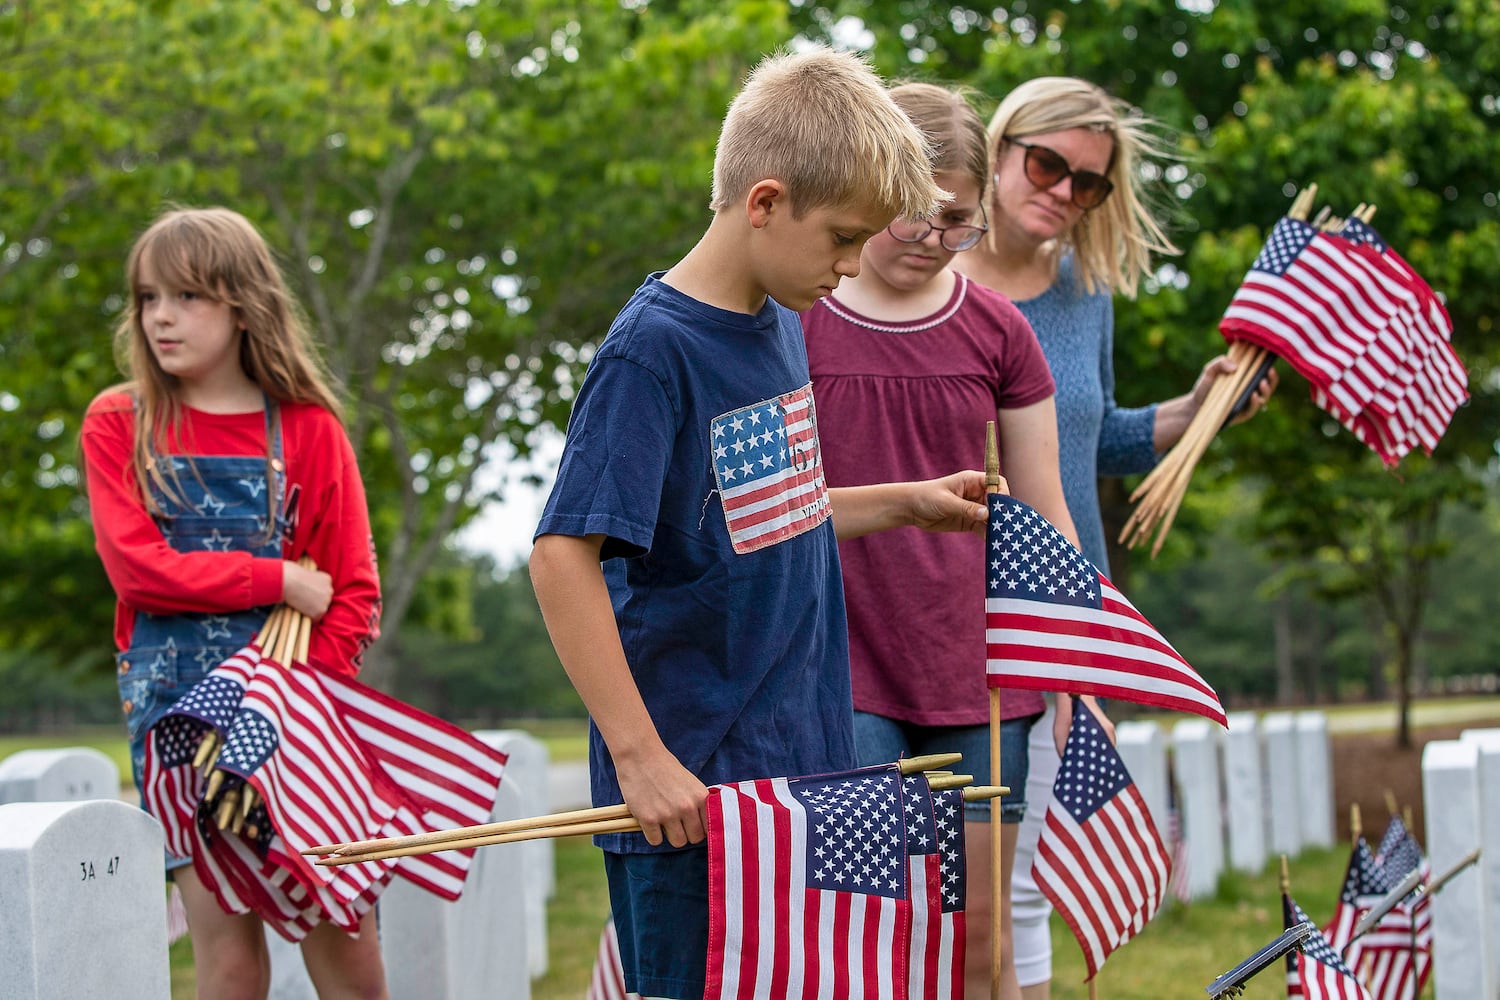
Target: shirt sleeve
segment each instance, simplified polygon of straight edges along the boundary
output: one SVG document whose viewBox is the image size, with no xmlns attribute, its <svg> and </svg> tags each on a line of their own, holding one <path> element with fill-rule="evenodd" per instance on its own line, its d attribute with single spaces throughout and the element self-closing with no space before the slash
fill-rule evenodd
<svg viewBox="0 0 1500 1000">
<path fill-rule="evenodd" d="M 1148 471 L 1155 466 L 1159 458 L 1154 450 L 1153 435 L 1157 403 L 1135 408 L 1122 408 L 1116 403 L 1113 364 L 1113 310 L 1107 307 L 1103 312 L 1104 329 L 1100 338 L 1099 374 L 1104 406 L 1097 458 L 1099 474 L 1103 476 L 1122 476 Z"/>
<path fill-rule="evenodd" d="M 84 421 L 81 442 L 96 549 L 120 603 L 154 614 L 236 611 L 278 602 L 283 592 L 281 559 L 256 557 L 246 552 L 179 552 L 171 547 L 146 507 L 130 463 L 134 437 L 133 415 L 128 400 L 119 405 L 103 399 L 91 407 Z"/>
<path fill-rule="evenodd" d="M 651 548 L 677 428 L 677 415 L 659 378 L 639 363 L 619 357 L 600 355 L 589 371 L 572 412 L 557 477 L 534 536 L 557 534 L 579 537 L 594 534 L 606 535 L 601 558 L 640 556 Z"/>
<path fill-rule="evenodd" d="M 330 671 L 352 676 L 358 672 L 364 652 L 379 636 L 381 590 L 365 491 L 351 443 L 335 417 L 323 410 L 312 410 L 307 442 L 289 467 L 289 485 L 300 484 L 303 493 L 289 557 L 295 559 L 305 555 L 332 578 L 333 598 L 327 611 L 313 630 L 307 659 Z"/>
</svg>

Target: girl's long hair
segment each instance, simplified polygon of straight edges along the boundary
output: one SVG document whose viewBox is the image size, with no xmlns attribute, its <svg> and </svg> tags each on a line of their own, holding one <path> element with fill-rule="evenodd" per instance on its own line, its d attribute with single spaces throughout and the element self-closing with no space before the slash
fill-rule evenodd
<svg viewBox="0 0 1500 1000">
<path fill-rule="evenodd" d="M 186 452 L 178 378 L 164 371 L 156 360 L 142 324 L 141 269 L 148 262 L 159 287 L 190 291 L 227 304 L 242 330 L 239 359 L 244 372 L 272 401 L 314 403 L 342 418 L 342 405 L 311 337 L 308 326 L 264 238 L 244 216 L 227 208 L 204 208 L 172 208 L 157 218 L 132 246 L 125 269 L 130 298 L 114 334 L 116 360 L 129 381 L 113 389 L 129 391 L 133 395 L 135 432 L 131 468 L 147 509 L 159 514 L 150 485 L 171 497 L 180 498 L 174 462 L 156 462 L 152 455 L 168 453 L 169 443 Z M 270 477 L 273 442 L 267 435 L 267 468 Z M 268 519 L 268 531 L 275 529 L 275 510 Z"/>
<path fill-rule="evenodd" d="M 1110 136 L 1114 150 L 1107 173 L 1115 188 L 1104 204 L 1087 212 L 1060 241 L 1074 249 L 1076 276 L 1085 290 L 1120 292 L 1133 298 L 1140 281 L 1150 271 L 1152 254 L 1174 255 L 1179 253 L 1155 217 L 1146 198 L 1139 165 L 1142 159 L 1178 159 L 1161 135 L 1161 125 L 1089 81 L 1068 77 L 1039 77 L 1019 85 L 1001 101 L 988 126 L 990 154 L 997 164 L 1006 141 L 1081 127 Z"/>
</svg>

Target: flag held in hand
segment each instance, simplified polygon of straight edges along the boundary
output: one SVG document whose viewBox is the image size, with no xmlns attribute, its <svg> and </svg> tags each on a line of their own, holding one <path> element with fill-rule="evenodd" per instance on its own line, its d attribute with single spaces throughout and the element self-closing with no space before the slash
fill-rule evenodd
<svg viewBox="0 0 1500 1000">
<path fill-rule="evenodd" d="M 1225 712 L 1215 692 L 1124 596 L 1060 532 L 1029 506 L 1005 494 L 991 494 L 986 547 L 986 653 L 989 686 L 1094 695 L 1197 714 L 1226 726 Z"/>
</svg>

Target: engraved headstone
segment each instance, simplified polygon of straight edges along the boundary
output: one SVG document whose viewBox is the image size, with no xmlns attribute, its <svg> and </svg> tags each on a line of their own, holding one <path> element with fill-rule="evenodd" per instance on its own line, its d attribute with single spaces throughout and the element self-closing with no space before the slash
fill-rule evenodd
<svg viewBox="0 0 1500 1000">
<path fill-rule="evenodd" d="M 502 996 L 508 1000 L 528 1000 L 530 993 L 528 938 L 530 928 L 524 892 L 527 842 L 477 848 L 462 896 L 450 903 L 397 877 L 380 898 L 380 919 L 382 948 L 392 1000 L 488 1000 Z M 508 769 L 498 791 L 492 822 L 521 818 L 524 792 Z"/>
<path fill-rule="evenodd" d="M 1478 747 L 1479 769 L 1481 855 L 1478 868 L 1483 890 L 1487 937 L 1485 959 L 1486 967 L 1495 971 L 1500 980 L 1500 728 L 1464 730 L 1459 736 L 1462 741 L 1474 743 Z M 1494 982 L 1493 986 L 1500 992 L 1500 982 Z"/>
<path fill-rule="evenodd" d="M 1168 839 L 1169 785 L 1169 769 L 1165 735 L 1158 723 L 1142 721 L 1124 721 L 1116 724 L 1116 749 L 1146 803 L 1153 822 L 1164 842 Z"/>
<path fill-rule="evenodd" d="M 1268 846 L 1271 853 L 1297 857 L 1303 845 L 1300 806 L 1298 759 L 1294 719 L 1290 712 L 1272 712 L 1264 715 L 1260 721 L 1261 744 L 1264 766 L 1264 817 L 1267 824 Z"/>
<path fill-rule="evenodd" d="M 1255 714 L 1250 712 L 1238 712 L 1227 715 L 1228 728 L 1221 736 L 1227 812 L 1228 862 L 1233 869 L 1252 874 L 1259 873 L 1265 866 L 1267 859 L 1264 818 L 1262 814 L 1263 788 L 1258 726 Z"/>
<path fill-rule="evenodd" d="M 170 996 L 163 835 L 159 824 L 142 810 L 117 800 L 0 804 L 0 993 L 11 1000 L 167 1000 Z"/>
<path fill-rule="evenodd" d="M 521 816 L 540 816 L 552 812 L 550 790 L 550 755 L 545 745 L 523 729 L 477 730 L 473 735 L 507 754 L 506 769 L 502 784 L 514 777 L 522 795 Z M 547 972 L 547 947 L 546 902 L 555 892 L 555 848 L 551 838 L 525 842 L 522 852 L 525 857 L 525 901 L 527 909 L 528 965 L 532 978 L 539 978 Z"/>
<path fill-rule="evenodd" d="M 1181 799 L 1179 806 L 1188 862 L 1187 892 L 1190 898 L 1197 899 L 1212 895 L 1224 866 L 1224 833 L 1217 739 L 1212 722 L 1195 718 L 1179 721 L 1174 727 L 1172 737 L 1172 768 Z"/>
<path fill-rule="evenodd" d="M 1476 742 L 1459 740 L 1429 741 L 1422 750 L 1422 775 L 1427 857 L 1434 875 L 1442 875 L 1481 843 L 1479 771 L 1480 748 Z M 1433 979 L 1435 1000 L 1495 997 L 1494 970 L 1485 962 L 1487 929 L 1482 869 L 1472 866 L 1457 875 L 1432 897 Z"/>
<path fill-rule="evenodd" d="M 113 760 L 99 750 L 89 747 L 67 747 L 69 748 L 21 750 L 0 761 L 0 805 L 16 802 L 86 801 L 94 799 L 117 799 L 120 793 L 120 772 Z"/>
<path fill-rule="evenodd" d="M 1296 714 L 1294 722 L 1298 767 L 1299 819 L 1303 846 L 1329 848 L 1335 843 L 1335 815 L 1331 747 L 1326 715 L 1318 711 L 1304 711 Z"/>
</svg>

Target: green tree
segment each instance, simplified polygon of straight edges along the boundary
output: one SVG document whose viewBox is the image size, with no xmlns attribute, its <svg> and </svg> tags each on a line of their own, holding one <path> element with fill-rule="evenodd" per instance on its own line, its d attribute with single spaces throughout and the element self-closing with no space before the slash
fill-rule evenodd
<svg viewBox="0 0 1500 1000">
<path fill-rule="evenodd" d="M 1496 399 L 1493 373 L 1500 354 L 1491 335 L 1500 306 L 1500 221 L 1492 165 L 1500 151 L 1500 51 L 1486 42 L 1500 27 L 1500 9 L 1481 0 L 1417 6 L 1380 2 L 1254 4 L 1245 0 L 1173 4 L 1135 0 L 1098 4 L 1020 0 L 994 9 L 917 0 L 899 5 L 850 2 L 805 5 L 801 23 L 813 34 L 848 35 L 852 17 L 869 29 L 873 55 L 886 72 L 965 82 L 996 99 L 1016 82 L 1041 73 L 1083 76 L 1141 107 L 1177 132 L 1183 159 L 1160 172 L 1157 194 L 1173 219 L 1182 257 L 1160 268 L 1142 301 L 1117 308 L 1117 373 L 1122 403 L 1137 404 L 1179 393 L 1222 343 L 1214 332 L 1218 318 L 1270 227 L 1299 188 L 1314 181 L 1339 215 L 1363 201 L 1377 204 L 1382 233 L 1445 297 L 1455 325 L 1454 343 L 1470 368 L 1472 400 L 1458 415 L 1432 460 L 1412 459 L 1392 474 L 1305 400 L 1294 376 L 1265 417 L 1223 436 L 1200 468 L 1176 534 L 1204 531 L 1214 511 L 1209 496 L 1226 477 L 1252 476 L 1264 485 L 1258 533 L 1282 562 L 1310 571 L 1324 596 L 1369 597 L 1381 608 L 1405 740 L 1408 679 L 1428 599 L 1431 562 L 1448 544 L 1440 514 L 1448 505 L 1476 502 L 1476 479 L 1495 464 Z M 1116 506 L 1105 514 L 1117 524 L 1125 512 Z"/>
<path fill-rule="evenodd" d="M 385 635 L 395 637 L 418 600 L 419 588 L 446 542 L 486 498 L 473 476 L 488 454 L 527 453 L 535 427 L 564 420 L 580 368 L 619 304 L 648 269 L 668 264 L 702 227 L 716 122 L 747 66 L 786 35 L 781 4 L 546 2 L 331 3 L 92 0 L 83 4 L 0 4 L 0 104 L 8 119 L 0 144 L 0 322 L 5 330 L 0 408 L 8 411 L 0 500 L 19 515 L 2 534 L 0 564 L 34 565 L 44 538 L 75 574 L 87 560 L 72 442 L 87 398 L 113 379 L 105 332 L 121 305 L 120 263 L 133 236 L 165 202 L 230 204 L 262 224 L 324 341 L 330 364 L 351 395 L 350 432 L 361 458 L 382 562 Z M 87 571 L 89 605 L 108 612 L 102 576 Z M 31 623 L 59 633 L 62 603 Z M 11 642 L 36 638 L 3 612 Z M 368 668 L 376 683 L 387 680 L 377 645 Z M 105 634 L 96 616 L 85 641 Z"/>
</svg>

